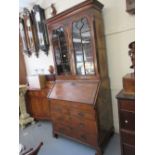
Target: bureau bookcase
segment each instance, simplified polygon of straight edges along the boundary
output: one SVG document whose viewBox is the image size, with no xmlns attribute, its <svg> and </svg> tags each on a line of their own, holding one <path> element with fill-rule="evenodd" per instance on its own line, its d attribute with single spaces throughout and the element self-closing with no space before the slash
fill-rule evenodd
<svg viewBox="0 0 155 155">
<path fill-rule="evenodd" d="M 56 76 L 56 80 L 54 85 L 49 94 L 48 99 L 49 99 L 50 115 L 53 126 L 53 135 L 57 137 L 61 135 L 91 146 L 97 150 L 96 154 L 101 155 L 105 144 L 113 133 L 113 122 L 111 98 L 110 86 L 107 63 L 106 52 L 104 37 L 104 31 L 102 12 L 103 4 L 95 0 L 87 0 L 71 8 L 52 17 L 46 21 L 50 41 L 52 48 L 52 52 L 54 60 L 54 65 Z"/>
</svg>

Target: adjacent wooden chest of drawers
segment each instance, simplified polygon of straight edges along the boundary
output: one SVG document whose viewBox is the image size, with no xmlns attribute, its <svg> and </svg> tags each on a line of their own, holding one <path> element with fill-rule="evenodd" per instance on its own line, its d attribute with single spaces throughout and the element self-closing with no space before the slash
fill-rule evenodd
<svg viewBox="0 0 155 155">
<path fill-rule="evenodd" d="M 52 88 L 53 84 L 52 82 L 48 82 L 46 85 L 46 87 L 41 89 L 29 89 L 26 94 L 26 103 L 27 109 L 31 116 L 37 120 L 50 120 L 49 106 L 48 99 L 47 97 L 50 89 Z"/>
<path fill-rule="evenodd" d="M 135 99 L 134 95 L 124 95 L 122 90 L 117 96 L 118 102 L 119 121 L 120 129 L 121 145 L 121 149 L 122 155 L 135 155 Z"/>
</svg>

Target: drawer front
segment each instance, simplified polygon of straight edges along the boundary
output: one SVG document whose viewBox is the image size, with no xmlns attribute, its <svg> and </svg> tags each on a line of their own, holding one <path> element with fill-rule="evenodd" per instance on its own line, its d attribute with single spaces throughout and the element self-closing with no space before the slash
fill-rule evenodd
<svg viewBox="0 0 155 155">
<path fill-rule="evenodd" d="M 70 113 L 71 115 L 79 118 L 80 119 L 86 119 L 95 121 L 95 112 L 93 109 L 91 112 L 87 112 L 82 110 L 76 109 L 71 109 Z"/>
<path fill-rule="evenodd" d="M 56 113 L 60 115 L 69 115 L 70 113 L 70 108 L 66 106 L 67 107 L 62 106 L 58 104 L 54 104 L 50 105 L 50 107 L 51 115 L 52 113 Z"/>
<path fill-rule="evenodd" d="M 59 133 L 63 135 L 65 135 L 72 138 L 77 139 L 77 140 L 93 146 L 97 146 L 97 136 L 92 134 L 86 133 L 88 132 L 80 131 L 76 130 L 76 129 L 69 126 L 56 123 L 54 125 L 54 131 Z"/>
<path fill-rule="evenodd" d="M 134 147 L 135 143 L 135 134 L 130 132 L 121 131 L 121 135 L 122 143 L 127 143 L 125 144 L 133 145 Z"/>
<path fill-rule="evenodd" d="M 135 147 L 134 147 L 127 145 L 123 144 L 122 148 L 123 150 L 123 155 L 135 155 Z"/>
<path fill-rule="evenodd" d="M 95 120 L 95 111 L 92 107 L 86 110 L 87 109 L 81 108 L 81 106 L 77 108 L 74 108 L 74 106 L 69 106 L 72 105 L 77 104 L 75 103 L 69 104 L 66 102 L 54 100 L 55 101 L 50 101 L 50 111 L 52 116 L 54 112 L 55 113 L 59 113 L 61 115 L 69 115 L 77 117 L 80 119 L 84 119 Z"/>
<path fill-rule="evenodd" d="M 68 104 L 69 104 L 71 108 L 76 109 L 82 110 L 86 112 L 92 112 L 93 108 L 94 110 L 93 105 L 89 104 L 82 103 L 74 102 L 68 102 Z"/>
<path fill-rule="evenodd" d="M 79 118 L 69 115 L 64 115 L 64 116 L 60 114 L 54 113 L 53 114 L 51 117 L 51 121 L 52 120 L 54 124 L 58 124 L 56 123 L 63 124 L 65 126 L 67 126 L 71 128 L 75 129 L 79 131 L 84 131 L 88 133 L 96 135 L 97 133 L 97 126 L 95 121 L 79 119 Z"/>
<path fill-rule="evenodd" d="M 121 129 L 125 129 L 134 131 L 135 129 L 135 114 L 132 112 L 120 111 L 120 127 Z"/>
<path fill-rule="evenodd" d="M 57 100 L 52 100 L 51 102 L 56 105 L 59 105 L 63 107 L 70 107 L 72 109 L 78 109 L 88 112 L 92 112 L 93 108 L 93 105 L 89 104 L 74 102 L 67 101 Z"/>
<path fill-rule="evenodd" d="M 135 101 L 133 100 L 119 100 L 119 106 L 120 110 L 124 110 L 134 112 L 135 110 Z"/>
<path fill-rule="evenodd" d="M 91 134 L 97 135 L 97 126 L 95 121 L 88 120 L 84 119 L 85 120 L 81 119 L 80 119 L 76 117 L 72 116 L 71 118 L 71 122 L 70 126 L 71 126 L 77 130 L 79 131 L 83 131 Z"/>
<path fill-rule="evenodd" d="M 68 103 L 68 102 L 63 101 L 59 100 L 50 100 L 50 101 L 53 107 L 54 106 L 66 107 L 70 107 Z"/>
<path fill-rule="evenodd" d="M 75 129 L 70 128 L 66 125 L 60 124 L 58 122 L 53 124 L 55 125 L 53 127 L 55 132 L 58 132 L 64 135 L 71 136 L 72 137 L 74 130 Z"/>
<path fill-rule="evenodd" d="M 82 131 L 78 132 L 77 130 L 76 134 L 76 138 L 82 142 L 86 143 L 93 146 L 98 146 L 97 143 L 97 135 L 90 134 L 86 132 L 80 132 Z"/>
<path fill-rule="evenodd" d="M 73 121 L 71 116 L 69 115 L 64 115 L 64 116 L 60 114 L 56 113 L 53 113 L 52 117 L 51 115 L 51 121 L 52 119 L 53 123 L 57 124 L 57 123 L 66 125 L 69 126 L 67 125 L 72 125 L 72 121 Z"/>
</svg>

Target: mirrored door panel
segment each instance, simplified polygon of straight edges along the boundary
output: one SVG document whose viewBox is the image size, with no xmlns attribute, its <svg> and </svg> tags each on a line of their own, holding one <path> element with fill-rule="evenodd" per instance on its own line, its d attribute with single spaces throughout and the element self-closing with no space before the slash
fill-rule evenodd
<svg viewBox="0 0 155 155">
<path fill-rule="evenodd" d="M 59 75 L 63 75 L 70 74 L 70 68 L 69 57 L 68 52 L 67 41 L 66 43 L 64 28 L 62 27 L 60 27 L 58 28 L 54 30 L 53 29 L 52 36 L 52 41 L 55 54 L 54 53 L 55 57 L 55 61 L 57 70 L 57 74 Z"/>
<path fill-rule="evenodd" d="M 78 75 L 94 75 L 95 73 L 94 66 L 93 53 L 92 49 L 91 36 L 89 24 L 87 18 L 81 18 L 80 20 L 73 22 L 72 29 L 72 34 L 73 38 L 72 38 L 75 55 L 76 69 Z"/>
</svg>

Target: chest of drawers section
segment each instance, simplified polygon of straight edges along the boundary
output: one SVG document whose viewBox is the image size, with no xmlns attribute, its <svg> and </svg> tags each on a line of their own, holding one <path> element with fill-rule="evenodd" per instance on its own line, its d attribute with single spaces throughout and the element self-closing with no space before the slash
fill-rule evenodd
<svg viewBox="0 0 155 155">
<path fill-rule="evenodd" d="M 122 90 L 117 96 L 118 101 L 118 105 L 119 121 L 120 132 L 121 144 L 121 149 L 122 155 L 135 155 L 135 100 L 134 95 L 124 95 Z"/>
<path fill-rule="evenodd" d="M 58 134 L 64 135 L 71 138 L 78 140 L 80 142 L 88 144 L 92 146 L 97 146 L 97 128 L 95 118 L 95 112 L 92 105 L 82 103 L 74 102 L 59 100 L 54 100 L 54 99 L 50 101 L 50 107 L 51 118 L 53 125 L 53 134 L 56 135 L 60 135 Z"/>
</svg>

